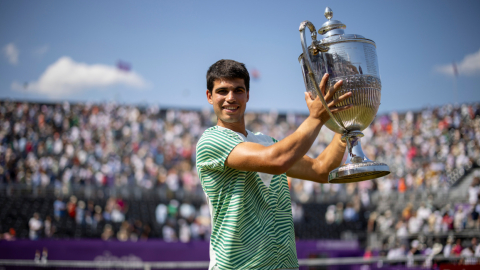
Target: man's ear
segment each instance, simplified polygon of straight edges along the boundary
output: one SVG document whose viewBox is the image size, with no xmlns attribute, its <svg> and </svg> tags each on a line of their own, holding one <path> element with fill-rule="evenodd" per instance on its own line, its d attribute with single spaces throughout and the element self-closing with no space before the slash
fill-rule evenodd
<svg viewBox="0 0 480 270">
<path fill-rule="evenodd" d="M 249 91 L 247 91 L 247 103 L 249 100 Z"/>
<path fill-rule="evenodd" d="M 208 89 L 206 91 L 207 99 L 209 103 L 209 104 L 213 105 L 212 94 Z"/>
</svg>

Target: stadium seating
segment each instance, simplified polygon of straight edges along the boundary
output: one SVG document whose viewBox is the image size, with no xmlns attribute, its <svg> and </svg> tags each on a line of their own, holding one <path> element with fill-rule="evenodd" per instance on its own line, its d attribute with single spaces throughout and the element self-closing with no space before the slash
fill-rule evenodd
<svg viewBox="0 0 480 270">
<path fill-rule="evenodd" d="M 46 103 L 32 103 L 2 100 L 0 105 L 0 204 L 1 234 L 15 234 L 16 238 L 52 237 L 57 238 L 119 238 L 138 239 L 143 237 L 162 238 L 171 241 L 194 239 L 208 239 L 209 218 L 205 206 L 205 198 L 195 169 L 195 145 L 204 130 L 217 122 L 211 110 L 160 109 L 156 106 L 136 106 L 111 103 L 94 104 Z M 479 184 L 477 170 L 480 158 L 480 104 L 463 104 L 459 106 L 447 105 L 402 113 L 393 112 L 378 116 L 365 133 L 362 144 L 368 158 L 389 164 L 392 174 L 380 179 L 344 185 L 323 185 L 289 178 L 292 196 L 296 237 L 302 239 L 360 239 L 364 244 L 379 249 L 385 242 L 392 247 L 398 242 L 398 238 L 389 239 L 388 234 L 398 234 L 401 219 L 407 225 L 411 215 L 401 216 L 407 206 L 412 205 L 411 213 L 416 212 L 423 202 L 432 213 L 448 214 L 454 220 L 460 205 L 465 212 L 461 227 L 452 227 L 442 233 L 442 239 L 451 234 L 459 236 L 465 232 L 465 239 L 478 232 L 478 218 L 473 217 L 480 211 L 478 200 Z M 307 115 L 272 112 L 246 112 L 245 119 L 249 130 L 267 134 L 280 140 L 292 133 Z M 324 128 L 307 155 L 314 156 L 320 154 L 333 137 L 333 133 Z M 54 204 L 58 198 L 78 211 L 55 218 Z M 35 223 L 34 213 L 38 213 L 43 228 L 32 234 Z M 417 239 L 420 234 L 407 231 L 407 241 Z M 181 216 L 181 211 L 194 212 L 191 217 Z M 353 221 L 341 217 L 351 214 L 357 217 Z M 382 231 L 386 223 L 391 225 L 390 230 Z M 46 231 L 48 222 L 55 229 Z M 427 220 L 427 216 L 421 225 L 423 231 Z M 111 220 L 116 214 L 117 222 Z"/>
</svg>

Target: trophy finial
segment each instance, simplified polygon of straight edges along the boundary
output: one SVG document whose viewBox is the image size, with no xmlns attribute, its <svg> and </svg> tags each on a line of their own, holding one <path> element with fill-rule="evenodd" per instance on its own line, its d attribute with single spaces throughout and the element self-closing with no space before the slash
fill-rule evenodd
<svg viewBox="0 0 480 270">
<path fill-rule="evenodd" d="M 319 30 L 318 33 L 322 35 L 327 35 L 327 36 L 343 34 L 344 32 L 340 29 L 345 29 L 346 27 L 341 21 L 335 20 L 331 20 L 333 16 L 333 12 L 331 8 L 330 7 L 326 7 L 324 14 L 324 15 L 328 20 L 329 21 L 325 22 Z M 333 31 L 327 34 L 327 32 L 331 31 L 332 30 L 336 30 L 338 31 Z"/>
<path fill-rule="evenodd" d="M 327 7 L 326 8 L 324 14 L 327 19 L 330 20 L 333 16 L 333 12 L 331 8 Z"/>
</svg>

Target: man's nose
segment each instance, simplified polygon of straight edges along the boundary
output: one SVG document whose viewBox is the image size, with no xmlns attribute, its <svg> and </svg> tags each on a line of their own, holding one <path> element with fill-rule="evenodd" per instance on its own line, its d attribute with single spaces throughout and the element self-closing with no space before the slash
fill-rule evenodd
<svg viewBox="0 0 480 270">
<path fill-rule="evenodd" d="M 235 99 L 234 91 L 229 91 L 229 92 L 226 97 L 226 101 L 228 102 L 232 102 L 236 100 Z"/>
</svg>

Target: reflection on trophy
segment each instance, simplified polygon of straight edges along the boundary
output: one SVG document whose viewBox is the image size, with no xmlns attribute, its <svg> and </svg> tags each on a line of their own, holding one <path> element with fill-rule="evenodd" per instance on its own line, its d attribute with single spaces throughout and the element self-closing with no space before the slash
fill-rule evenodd
<svg viewBox="0 0 480 270">
<path fill-rule="evenodd" d="M 362 131 L 369 126 L 374 119 L 379 108 L 381 95 L 381 83 L 379 75 L 375 43 L 371 40 L 367 39 L 360 35 L 344 34 L 345 25 L 337 20 L 331 20 L 333 13 L 331 9 L 327 7 L 325 11 L 325 16 L 328 20 L 317 32 L 325 37 L 318 42 L 315 26 L 309 21 L 301 22 L 300 30 L 303 53 L 299 58 L 307 91 L 311 92 L 314 98 L 317 94 L 330 115 L 330 119 L 325 125 L 334 132 L 343 134 L 342 140 L 346 141 L 349 156 L 344 164 L 329 173 L 329 183 L 344 183 L 368 180 L 384 176 L 390 173 L 388 165 L 370 160 L 363 153 L 359 139 L 363 136 Z M 329 109 L 319 87 L 319 83 L 325 72 L 330 74 L 327 91 L 333 90 L 334 84 L 343 79 L 343 86 L 335 93 L 334 99 L 348 92 L 352 92 L 352 96 L 336 106 L 342 106 L 353 103 L 353 108 L 333 114 Z M 312 41 L 308 48 L 305 33 L 306 28 L 310 29 Z"/>
</svg>

